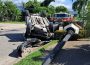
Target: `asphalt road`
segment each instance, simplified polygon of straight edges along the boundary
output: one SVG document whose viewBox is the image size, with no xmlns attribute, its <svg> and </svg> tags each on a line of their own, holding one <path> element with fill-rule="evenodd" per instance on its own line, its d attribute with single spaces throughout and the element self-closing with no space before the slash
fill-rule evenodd
<svg viewBox="0 0 90 65">
<path fill-rule="evenodd" d="M 17 28 L 19 29 L 14 29 L 4 30 L 0 30 L 0 65 L 12 65 L 20 59 L 18 59 L 17 50 L 16 49 L 18 45 L 22 44 L 23 40 L 24 42 L 24 37 L 23 36 L 25 32 L 25 28 L 19 28 L 21 29 Z"/>
</svg>

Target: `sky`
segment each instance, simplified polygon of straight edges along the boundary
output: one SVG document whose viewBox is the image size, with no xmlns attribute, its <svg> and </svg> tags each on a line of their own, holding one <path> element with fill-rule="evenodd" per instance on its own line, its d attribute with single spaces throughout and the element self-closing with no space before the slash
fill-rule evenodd
<svg viewBox="0 0 90 65">
<path fill-rule="evenodd" d="M 55 0 L 55 2 L 51 2 L 50 6 L 51 5 L 56 6 L 66 6 L 64 7 L 68 8 L 68 10 L 72 10 L 72 2 L 73 4 L 72 0 Z M 28 2 L 28 0 L 13 0 L 14 3 L 18 5 L 20 5 L 21 2 Z M 42 2 L 44 0 L 38 0 L 36 1 Z"/>
<path fill-rule="evenodd" d="M 73 4 L 72 0 L 55 0 L 55 2 L 52 2 L 51 5 L 56 6 L 64 6 L 68 8 L 70 10 L 72 10 L 72 2 Z"/>
</svg>

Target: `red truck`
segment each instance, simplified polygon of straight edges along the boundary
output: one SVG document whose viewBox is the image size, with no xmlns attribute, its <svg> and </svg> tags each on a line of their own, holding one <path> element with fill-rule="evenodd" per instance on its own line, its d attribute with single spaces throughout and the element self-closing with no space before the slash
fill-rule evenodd
<svg viewBox="0 0 90 65">
<path fill-rule="evenodd" d="M 49 20 L 51 21 L 49 22 L 55 22 L 53 21 L 58 22 L 70 22 L 74 21 L 73 15 L 72 15 L 68 13 L 55 13 L 55 14 L 51 16 Z"/>
</svg>

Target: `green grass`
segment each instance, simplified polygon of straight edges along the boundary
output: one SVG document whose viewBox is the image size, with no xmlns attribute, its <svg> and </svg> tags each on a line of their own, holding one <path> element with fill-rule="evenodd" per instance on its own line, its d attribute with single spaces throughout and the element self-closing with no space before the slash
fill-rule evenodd
<svg viewBox="0 0 90 65">
<path fill-rule="evenodd" d="M 43 55 L 44 57 L 44 52 L 42 52 L 43 50 L 51 46 L 52 45 L 56 44 L 58 40 L 54 40 L 49 43 L 45 45 L 36 51 L 28 55 L 28 56 L 17 63 L 14 65 L 41 65 L 43 61 L 44 60 L 40 59 Z"/>
<path fill-rule="evenodd" d="M 52 45 L 56 44 L 58 40 L 52 40 L 52 41 L 42 47 L 43 48 L 47 48 Z"/>
<path fill-rule="evenodd" d="M 37 58 L 40 57 L 44 54 L 42 52 L 38 51 L 35 52 L 31 54 L 25 58 L 21 60 L 21 61 L 14 65 L 38 65 L 42 64 L 42 61 Z"/>
<path fill-rule="evenodd" d="M 6 23 L 15 24 L 25 24 L 25 22 L 23 20 L 22 22 L 18 21 L 8 21 L 2 22 L 2 20 L 0 23 L 8 24 Z"/>
</svg>

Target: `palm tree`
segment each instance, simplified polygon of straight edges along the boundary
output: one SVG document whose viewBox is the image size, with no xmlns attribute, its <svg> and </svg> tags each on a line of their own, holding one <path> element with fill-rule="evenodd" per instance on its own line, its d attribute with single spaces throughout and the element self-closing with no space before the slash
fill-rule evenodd
<svg viewBox="0 0 90 65">
<path fill-rule="evenodd" d="M 41 4 L 41 6 L 46 6 L 46 7 L 52 2 L 56 0 L 44 0 Z"/>
<path fill-rule="evenodd" d="M 84 11 L 85 7 L 87 4 L 88 0 L 76 0 L 73 4 L 72 8 L 73 10 L 78 12 L 79 16 L 81 16 L 81 11 Z"/>
</svg>

